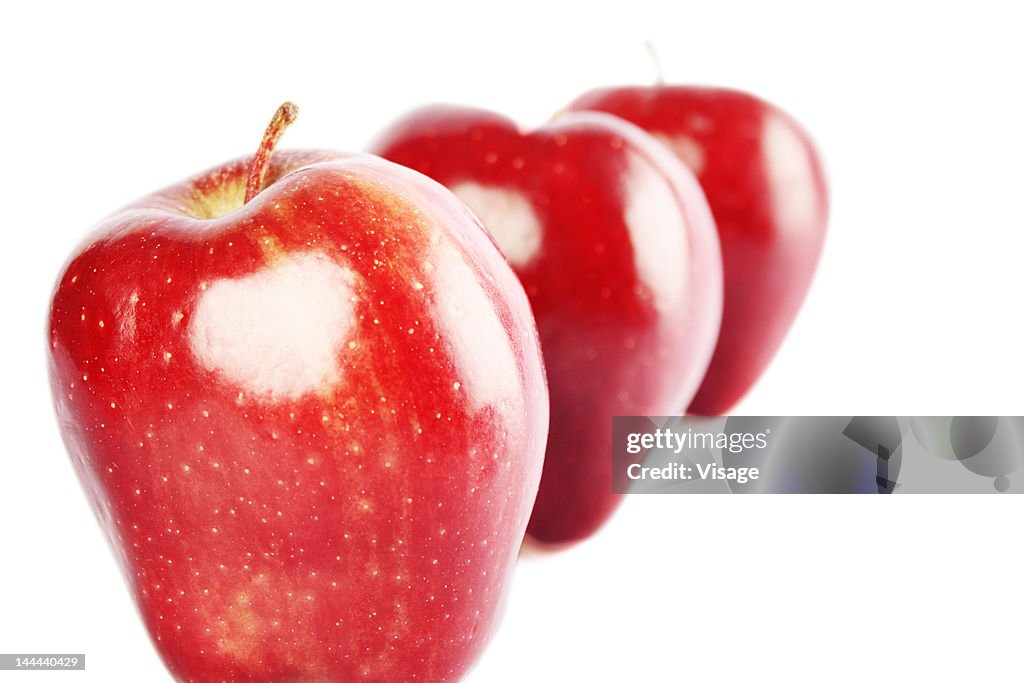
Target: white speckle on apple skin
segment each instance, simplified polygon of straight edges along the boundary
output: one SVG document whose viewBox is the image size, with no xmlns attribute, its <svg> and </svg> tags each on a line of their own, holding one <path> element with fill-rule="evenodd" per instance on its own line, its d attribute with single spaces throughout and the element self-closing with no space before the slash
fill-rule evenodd
<svg viewBox="0 0 1024 683">
<path fill-rule="evenodd" d="M 352 273 L 320 253 L 305 253 L 289 257 L 242 278 L 216 280 L 201 294 L 189 326 L 189 339 L 192 352 L 202 365 L 258 396 L 293 399 L 339 381 L 338 352 L 353 326 Z"/>
<path fill-rule="evenodd" d="M 523 267 L 530 263 L 540 250 L 542 239 L 542 228 L 529 198 L 514 189 L 483 185 L 471 180 L 452 184 L 451 189 L 474 213 L 494 239 L 501 251 L 512 265 Z"/>
</svg>

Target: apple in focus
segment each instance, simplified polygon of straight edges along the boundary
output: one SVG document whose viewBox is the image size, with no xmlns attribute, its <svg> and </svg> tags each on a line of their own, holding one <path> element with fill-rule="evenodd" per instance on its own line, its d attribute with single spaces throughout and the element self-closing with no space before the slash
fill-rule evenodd
<svg viewBox="0 0 1024 683">
<path fill-rule="evenodd" d="M 180 681 L 456 681 L 474 661 L 492 632 L 538 486 L 549 416 L 544 372 L 529 304 L 514 274 L 469 211 L 443 187 L 418 174 L 374 157 L 317 151 L 271 151 L 282 124 L 280 110 L 256 156 L 225 164 L 140 200 L 106 219 L 66 266 L 53 295 L 49 329 L 50 377 L 60 426 L 74 465 L 119 560 L 139 611 L 164 662 Z"/>
<path fill-rule="evenodd" d="M 618 415 L 672 415 L 685 410 L 703 377 L 715 343 L 721 312 L 721 263 L 710 211 L 692 174 L 660 144 L 637 127 L 602 113 L 569 113 L 532 132 L 521 131 L 512 121 L 487 111 L 435 105 L 413 112 L 387 130 L 371 149 L 377 154 L 423 173 L 446 185 L 476 213 L 516 271 L 529 297 L 537 323 L 549 382 L 552 416 L 543 476 L 527 535 L 546 544 L 563 544 L 587 538 L 602 525 L 623 497 L 612 492 L 611 417 Z"/>
<path fill-rule="evenodd" d="M 811 138 L 793 118 L 770 103 L 743 92 L 718 88 L 657 85 L 646 87 L 620 87 L 591 91 L 573 102 L 569 109 L 603 111 L 633 122 L 665 143 L 697 176 L 713 212 L 720 240 L 724 271 L 724 305 L 720 336 L 707 374 L 688 411 L 700 415 L 724 415 L 746 394 L 768 365 L 782 343 L 805 298 L 823 248 L 828 212 L 827 188 L 820 159 Z"/>
</svg>

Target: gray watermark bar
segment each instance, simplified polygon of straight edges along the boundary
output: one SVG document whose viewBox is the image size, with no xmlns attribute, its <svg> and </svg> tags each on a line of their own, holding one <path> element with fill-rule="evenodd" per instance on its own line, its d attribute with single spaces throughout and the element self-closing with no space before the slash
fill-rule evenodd
<svg viewBox="0 0 1024 683">
<path fill-rule="evenodd" d="M 612 479 L 614 493 L 1024 493 L 1024 417 L 805 416 L 801 417 L 734 416 L 717 418 L 626 416 L 613 418 Z"/>
<path fill-rule="evenodd" d="M 36 654 L 0 653 L 0 671 L 21 670 L 44 670 L 48 671 L 59 670 L 85 670 L 85 654 Z"/>
</svg>

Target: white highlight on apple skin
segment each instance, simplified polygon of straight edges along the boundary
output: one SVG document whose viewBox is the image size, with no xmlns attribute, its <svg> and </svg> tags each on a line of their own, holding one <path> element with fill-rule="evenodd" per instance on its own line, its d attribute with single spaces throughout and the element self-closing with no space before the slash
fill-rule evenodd
<svg viewBox="0 0 1024 683">
<path fill-rule="evenodd" d="M 639 277 L 651 293 L 656 307 L 663 311 L 671 311 L 682 305 L 682 300 L 687 288 L 685 269 L 665 266 L 666 254 L 674 264 L 687 261 L 689 248 L 684 231 L 679 226 L 688 222 L 674 188 L 666 178 L 654 169 L 649 161 L 634 155 L 624 181 L 625 219 L 630 235 Z"/>
<path fill-rule="evenodd" d="M 819 203 L 812 161 L 809 150 L 797 132 L 789 122 L 778 114 L 769 114 L 764 118 L 762 138 L 762 154 L 765 166 L 764 171 L 770 180 L 769 186 L 773 188 L 771 199 L 775 213 L 779 218 L 778 224 L 782 230 L 803 231 L 806 226 L 813 226 L 816 217 L 822 208 Z"/>
<path fill-rule="evenodd" d="M 659 133 L 653 136 L 670 148 L 687 166 L 698 177 L 704 170 L 706 161 L 704 148 L 701 144 L 689 136 L 678 134 L 672 135 Z"/>
<path fill-rule="evenodd" d="M 519 267 L 527 265 L 539 251 L 542 239 L 542 227 L 529 199 L 516 190 L 493 186 L 487 186 L 471 181 L 464 181 L 452 185 L 451 189 L 474 213 L 496 242 L 500 250 L 512 265 Z"/>
<path fill-rule="evenodd" d="M 215 280 L 202 292 L 189 326 L 189 339 L 192 352 L 202 365 L 259 397 L 294 399 L 337 382 L 341 378 L 337 355 L 354 323 L 353 278 L 352 272 L 319 253 L 301 253 L 286 258 L 245 277 Z"/>
<path fill-rule="evenodd" d="M 133 292 L 127 299 L 122 300 L 118 306 L 116 315 L 119 322 L 120 331 L 123 338 L 123 343 L 130 345 L 135 342 L 136 330 L 136 307 L 139 301 L 139 297 L 137 292 Z"/>
<path fill-rule="evenodd" d="M 521 417 L 523 406 L 522 386 L 512 342 L 487 292 L 487 284 L 481 281 L 459 252 L 450 247 L 441 246 L 436 268 L 436 293 L 437 317 L 451 346 L 450 354 L 459 371 L 459 391 L 465 391 L 471 404 L 476 410 L 489 406 L 500 410 L 508 420 L 511 416 Z"/>
</svg>

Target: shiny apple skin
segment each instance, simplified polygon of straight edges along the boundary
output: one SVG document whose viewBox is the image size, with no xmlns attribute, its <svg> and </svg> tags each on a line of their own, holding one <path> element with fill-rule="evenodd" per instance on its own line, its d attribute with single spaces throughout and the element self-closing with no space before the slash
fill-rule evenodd
<svg viewBox="0 0 1024 683">
<path fill-rule="evenodd" d="M 729 89 L 661 85 L 657 86 L 608 88 L 589 92 L 571 104 L 569 109 L 600 111 L 616 115 L 637 125 L 663 141 L 697 175 L 717 223 L 724 265 L 725 301 L 720 336 L 708 373 L 688 411 L 700 415 L 723 415 L 733 408 L 757 381 L 779 349 L 804 300 L 822 252 L 828 216 L 828 192 L 821 162 L 811 138 L 791 116 L 755 96 Z"/>
<path fill-rule="evenodd" d="M 717 333 L 721 309 L 721 268 L 716 235 L 707 206 L 691 174 L 654 140 L 634 126 L 605 115 L 589 113 L 565 114 L 533 132 L 521 132 L 512 121 L 487 111 L 435 105 L 415 112 L 394 124 L 372 147 L 376 153 L 426 174 L 448 186 L 474 209 L 513 265 L 528 294 L 536 318 L 549 379 L 552 415 L 544 472 L 527 535 L 542 543 L 561 546 L 593 535 L 622 500 L 612 492 L 611 423 L 612 416 L 679 414 L 689 403 L 707 367 Z M 477 186 L 510 193 L 505 202 L 487 204 Z M 523 201 L 536 221 L 506 226 L 510 214 L 523 214 Z M 539 233 L 534 242 L 523 238 L 525 224 Z"/>
<path fill-rule="evenodd" d="M 313 152 L 276 152 L 269 175 L 274 181 L 247 205 L 217 219 L 196 219 L 192 197 L 225 191 L 240 206 L 248 159 L 225 165 L 135 203 L 106 220 L 67 265 L 52 299 L 49 342 L 52 390 L 65 443 L 124 573 L 150 635 L 169 669 L 179 681 L 456 681 L 474 661 L 492 632 L 510 571 L 520 548 L 541 472 L 548 416 L 545 378 L 532 314 L 519 282 L 473 217 L 447 190 L 426 178 L 380 159 Z"/>
</svg>

